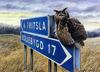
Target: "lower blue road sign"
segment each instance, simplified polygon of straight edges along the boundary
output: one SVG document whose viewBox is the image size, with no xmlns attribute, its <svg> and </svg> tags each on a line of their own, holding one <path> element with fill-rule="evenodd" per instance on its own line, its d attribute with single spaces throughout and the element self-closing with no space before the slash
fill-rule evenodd
<svg viewBox="0 0 100 72">
<path fill-rule="evenodd" d="M 73 48 L 67 47 L 66 48 L 61 44 L 59 40 L 46 37 L 47 36 L 36 36 L 36 35 L 32 33 L 24 32 L 22 30 L 21 35 L 21 41 L 26 45 L 32 48 L 32 49 L 45 56 L 49 59 L 61 66 L 70 71 L 71 72 L 73 72 L 74 69 L 72 68 L 74 68 L 73 63 Z"/>
</svg>

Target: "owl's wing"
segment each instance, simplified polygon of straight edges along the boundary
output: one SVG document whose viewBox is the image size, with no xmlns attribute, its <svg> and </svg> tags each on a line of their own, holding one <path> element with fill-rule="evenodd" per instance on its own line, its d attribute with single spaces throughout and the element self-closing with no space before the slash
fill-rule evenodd
<svg viewBox="0 0 100 72">
<path fill-rule="evenodd" d="M 74 27 L 72 27 L 76 29 L 75 30 L 73 34 L 71 34 L 75 36 L 74 37 L 76 36 L 76 38 L 81 40 L 85 40 L 87 37 L 86 31 L 84 27 L 78 19 L 72 18 L 70 20 Z"/>
<path fill-rule="evenodd" d="M 81 24 L 81 22 L 77 19 L 73 17 L 69 18 L 71 22 L 79 24 Z"/>
</svg>

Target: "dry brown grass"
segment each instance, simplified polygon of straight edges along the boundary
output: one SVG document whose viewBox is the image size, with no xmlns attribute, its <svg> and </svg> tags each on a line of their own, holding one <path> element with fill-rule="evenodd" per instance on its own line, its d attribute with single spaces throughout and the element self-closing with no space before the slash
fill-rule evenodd
<svg viewBox="0 0 100 72">
<path fill-rule="evenodd" d="M 23 64 L 23 45 L 20 43 L 19 36 L 11 35 L 0 35 L 0 72 L 22 72 L 24 71 Z M 81 71 L 79 72 L 100 72 L 100 37 L 98 38 L 92 38 L 88 39 L 85 41 L 86 45 L 85 47 L 81 49 Z M 48 60 L 46 58 L 35 52 L 34 53 L 34 68 L 35 72 L 47 72 L 47 66 L 48 62 L 47 64 Z M 29 69 L 29 62 L 30 64 L 29 57 L 30 59 L 29 52 L 29 48 L 28 51 L 28 59 L 27 57 L 28 63 L 27 62 L 28 68 L 28 72 L 30 72 Z M 59 66 L 58 67 L 58 72 L 67 72 Z"/>
<path fill-rule="evenodd" d="M 85 44 L 87 45 L 85 47 L 81 49 L 81 69 L 82 71 L 91 72 L 100 72 L 100 37 L 98 38 L 90 38 L 87 40 L 86 40 Z"/>
</svg>

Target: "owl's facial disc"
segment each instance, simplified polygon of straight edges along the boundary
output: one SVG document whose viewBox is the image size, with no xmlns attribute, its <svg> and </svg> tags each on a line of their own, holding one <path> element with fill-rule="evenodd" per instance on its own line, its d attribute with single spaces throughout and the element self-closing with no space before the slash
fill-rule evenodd
<svg viewBox="0 0 100 72">
<path fill-rule="evenodd" d="M 60 12 L 56 13 L 59 18 L 61 19 L 65 17 L 65 13 L 62 11 L 58 11 Z"/>
</svg>

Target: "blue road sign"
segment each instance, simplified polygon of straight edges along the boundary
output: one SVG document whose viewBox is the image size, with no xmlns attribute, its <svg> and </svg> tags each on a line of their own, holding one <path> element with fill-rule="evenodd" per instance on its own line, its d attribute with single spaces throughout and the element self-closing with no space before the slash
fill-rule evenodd
<svg viewBox="0 0 100 72">
<path fill-rule="evenodd" d="M 23 31 L 32 32 L 30 33 L 35 33 L 48 36 L 49 32 L 49 28 L 48 30 L 49 25 L 48 27 L 49 23 L 48 25 L 49 21 L 48 16 L 43 16 L 45 17 L 40 17 L 28 19 L 25 19 L 21 20 L 21 30 Z"/>
<path fill-rule="evenodd" d="M 65 48 L 60 42 L 60 41 L 55 39 L 49 38 L 45 36 L 36 36 L 35 34 L 27 32 L 22 31 L 21 34 L 21 41 L 26 45 L 32 48 L 32 49 L 45 56 L 59 65 L 63 67 L 71 72 L 73 72 L 74 69 L 72 68 L 74 68 L 73 63 L 73 50 L 74 48 L 67 47 Z"/>
</svg>

